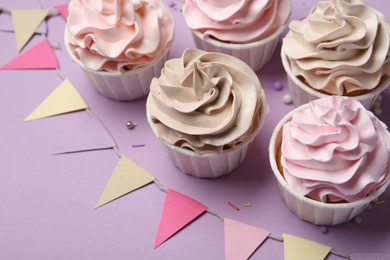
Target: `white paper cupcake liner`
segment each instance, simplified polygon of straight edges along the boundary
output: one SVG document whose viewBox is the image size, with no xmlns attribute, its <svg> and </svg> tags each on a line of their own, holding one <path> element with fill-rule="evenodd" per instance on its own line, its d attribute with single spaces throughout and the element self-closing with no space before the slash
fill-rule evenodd
<svg viewBox="0 0 390 260">
<path fill-rule="evenodd" d="M 255 71 L 260 70 L 263 66 L 267 64 L 272 57 L 278 43 L 279 37 L 284 30 L 286 25 L 281 27 L 270 36 L 260 41 L 252 43 L 240 44 L 227 43 L 216 40 L 211 38 L 203 39 L 202 34 L 194 30 L 192 30 L 193 37 L 196 47 L 203 50 L 210 52 L 218 52 L 230 55 L 240 59 L 245 62 Z"/>
<path fill-rule="evenodd" d="M 65 32 L 65 40 L 64 44 L 66 47 L 68 53 L 74 62 L 81 67 L 89 79 L 92 85 L 99 93 L 108 98 L 119 101 L 129 101 L 144 97 L 148 95 L 151 81 L 154 77 L 159 77 L 164 64 L 168 57 L 168 53 L 155 62 L 151 64 L 141 68 L 129 71 L 124 73 L 114 72 L 94 71 L 89 69 L 82 64 L 79 59 L 77 59 L 67 44 L 67 37 Z"/>
<path fill-rule="evenodd" d="M 332 226 L 347 222 L 363 212 L 371 202 L 380 196 L 386 189 L 390 183 L 390 179 L 374 193 L 362 199 L 353 202 L 347 203 L 332 204 L 320 202 L 306 197 L 296 192 L 285 180 L 278 168 L 277 161 L 277 156 L 282 140 L 282 126 L 291 119 L 292 115 L 295 111 L 302 110 L 308 107 L 308 103 L 295 109 L 285 116 L 278 124 L 272 134 L 269 146 L 269 158 L 272 170 L 278 182 L 280 193 L 288 208 L 300 218 L 317 225 L 328 225 Z"/>
<path fill-rule="evenodd" d="M 182 172 L 200 178 L 215 178 L 229 173 L 241 165 L 250 149 L 254 139 L 246 140 L 248 141 L 242 143 L 233 149 L 227 150 L 219 154 L 198 154 L 192 151 L 168 144 L 164 140 L 160 139 L 157 132 L 154 124 L 150 115 L 147 110 L 147 119 L 150 126 L 154 133 L 159 139 L 174 165 Z M 263 111 L 261 118 L 261 122 L 263 122 L 267 111 Z"/>
<path fill-rule="evenodd" d="M 282 45 L 281 53 L 281 57 L 283 66 L 287 76 L 289 87 L 293 101 L 294 105 L 298 107 L 309 102 L 310 101 L 324 97 L 331 96 L 328 94 L 322 93 L 308 86 L 299 80 L 292 72 L 290 64 L 284 50 Z M 361 103 L 366 109 L 370 109 L 373 105 L 380 93 L 386 89 L 390 83 L 390 77 L 381 80 L 379 85 L 374 89 L 363 95 L 352 96 Z"/>
<path fill-rule="evenodd" d="M 251 147 L 253 139 L 244 143 L 237 148 L 228 151 L 221 154 L 205 154 L 199 155 L 192 151 L 186 150 L 179 147 L 170 145 L 161 140 L 167 153 L 175 166 L 184 173 L 201 178 L 214 178 L 222 176 L 231 172 L 239 166 L 240 166 L 246 157 L 248 152 Z"/>
</svg>

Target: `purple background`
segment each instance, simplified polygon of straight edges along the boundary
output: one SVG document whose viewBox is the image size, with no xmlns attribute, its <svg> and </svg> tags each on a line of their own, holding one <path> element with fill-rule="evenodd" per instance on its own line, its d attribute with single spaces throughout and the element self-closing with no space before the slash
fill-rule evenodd
<svg viewBox="0 0 390 260">
<path fill-rule="evenodd" d="M 223 222 L 213 215 L 205 214 L 156 249 L 153 247 L 166 195 L 152 184 L 127 195 L 95 211 L 94 207 L 119 159 L 113 150 L 106 150 L 60 155 L 51 155 L 62 139 L 62 135 L 83 123 L 89 117 L 85 111 L 28 122 L 22 120 L 63 81 L 54 70 L 25 71 L 0 71 L 0 123 L 0 259 L 224 259 L 224 237 Z M 95 114 L 109 130 L 124 155 L 141 165 L 168 187 L 196 199 L 226 217 L 266 229 L 275 234 L 288 233 L 328 245 L 339 251 L 348 253 L 369 252 L 390 253 L 390 226 L 388 220 L 390 213 L 390 190 L 381 197 L 387 202 L 363 213 L 361 225 L 352 222 L 329 228 L 327 234 L 322 234 L 319 227 L 301 220 L 288 210 L 280 196 L 268 160 L 268 143 L 274 126 L 293 106 L 284 104 L 281 97 L 288 92 L 287 86 L 280 93 L 272 88 L 274 81 L 281 81 L 286 86 L 286 78 L 279 58 L 280 44 L 271 63 L 257 73 L 265 90 L 271 111 L 244 164 L 230 175 L 214 180 L 199 179 L 182 174 L 172 164 L 147 124 L 145 117 L 145 99 L 132 102 L 116 102 L 99 95 L 91 86 L 83 72 L 70 60 L 63 47 L 64 17 L 56 16 L 48 20 L 48 37 L 51 44 L 63 48 L 56 52 L 63 74 L 74 84 Z M 169 58 L 180 57 L 184 49 L 193 46 L 193 41 L 179 10 L 181 3 L 167 0 L 176 23 L 176 35 Z M 0 32 L 0 66 L 18 56 L 13 33 Z M 254 254 L 251 259 L 283 259 L 283 243 L 268 239 Z M 292 19 L 299 19 L 305 16 L 317 1 L 294 0 Z M 2 8 L 38 8 L 37 1 L 10 1 L 0 0 Z M 386 1 L 372 0 L 365 2 L 382 11 L 390 19 L 390 4 Z M 390 107 L 390 89 L 383 94 L 382 109 L 386 112 Z M 66 2 L 58 0 L 42 0 L 43 8 L 50 8 Z M 35 36 L 24 49 L 28 49 L 42 40 L 42 36 Z M 130 131 L 125 127 L 128 120 L 135 122 L 138 126 Z M 0 12 L 0 23 L 11 20 L 11 16 Z M 390 114 L 383 113 L 379 118 L 390 125 Z M 241 208 L 238 212 L 226 204 L 229 200 Z M 145 144 L 145 147 L 132 148 L 133 144 Z M 243 203 L 252 203 L 251 207 L 243 207 Z M 328 259 L 341 259 L 333 255 Z"/>
</svg>

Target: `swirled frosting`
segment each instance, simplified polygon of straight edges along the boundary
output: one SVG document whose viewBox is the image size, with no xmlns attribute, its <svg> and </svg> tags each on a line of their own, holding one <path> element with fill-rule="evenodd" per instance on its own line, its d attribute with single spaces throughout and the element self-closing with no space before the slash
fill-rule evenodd
<svg viewBox="0 0 390 260">
<path fill-rule="evenodd" d="M 155 131 L 158 137 L 169 144 L 193 151 L 199 154 L 212 153 L 218 153 L 235 147 L 248 140 L 253 139 L 260 129 L 263 123 L 264 117 L 268 110 L 265 98 L 264 92 L 256 75 L 245 63 L 231 56 L 219 53 L 206 52 L 196 49 L 186 49 L 181 58 L 173 59 L 167 61 L 160 77 L 152 80 L 150 88 L 150 93 L 147 103 L 147 111 L 154 125 Z"/>
<path fill-rule="evenodd" d="M 360 0 L 331 0 L 319 2 L 311 11 L 307 18 L 301 21 L 294 21 L 290 23 L 290 29 L 283 41 L 283 48 L 289 60 L 293 74 L 310 87 L 329 94 L 340 95 L 360 95 L 377 87 L 383 77 L 389 77 L 390 73 L 389 50 L 389 27 L 384 17 L 381 13 L 366 5 Z"/>
<path fill-rule="evenodd" d="M 253 0 L 227 1 L 213 0 L 209 1 L 201 0 L 185 0 L 183 8 L 183 14 L 186 22 L 189 28 L 202 33 L 204 38 L 211 37 L 221 41 L 235 43 L 248 43 L 258 41 L 268 37 L 288 22 L 291 12 L 291 0 Z"/>
<path fill-rule="evenodd" d="M 173 20 L 168 11 L 160 0 L 72 0 L 68 6 L 69 14 L 66 32 L 69 45 L 75 56 L 88 68 L 94 71 L 123 72 L 145 66 L 152 63 L 165 55 L 168 51 L 171 45 L 174 34 L 174 25 Z"/>
<path fill-rule="evenodd" d="M 285 179 L 297 192 L 319 201 L 326 202 L 350 202 L 363 198 L 372 193 L 389 179 L 390 175 L 389 163 L 390 153 L 390 136 L 386 126 L 369 111 L 364 108 L 361 103 L 350 97 L 333 96 L 310 102 L 307 108 L 299 110 L 292 115 L 292 120 L 285 124 L 283 128 L 281 155 L 281 163 Z"/>
</svg>

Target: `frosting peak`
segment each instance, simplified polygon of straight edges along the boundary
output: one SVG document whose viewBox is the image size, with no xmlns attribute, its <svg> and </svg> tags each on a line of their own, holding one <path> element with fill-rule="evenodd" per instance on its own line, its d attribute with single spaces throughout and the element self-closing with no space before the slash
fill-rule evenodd
<svg viewBox="0 0 390 260">
<path fill-rule="evenodd" d="M 390 178 L 389 160 L 390 156 L 390 136 L 385 125 L 376 118 L 371 112 L 366 110 L 359 102 L 352 98 L 337 96 L 311 101 L 309 106 L 293 114 L 291 121 L 285 124 L 283 128 L 282 153 L 281 163 L 286 181 L 302 194 L 323 202 L 336 202 L 353 201 L 364 197 L 372 193 Z"/>
<path fill-rule="evenodd" d="M 290 25 L 290 30 L 283 41 L 283 48 L 289 60 L 293 74 L 310 87 L 329 94 L 340 95 L 358 95 L 375 88 L 384 77 L 390 77 L 390 40 L 389 27 L 383 15 L 379 12 L 366 5 L 360 0 L 331 0 L 329 1 L 320 1 L 311 11 L 307 18 L 301 21 L 293 21 Z"/>
<path fill-rule="evenodd" d="M 150 93 L 147 104 L 148 112 L 153 121 L 159 137 L 169 144 L 192 150 L 200 154 L 205 153 L 218 153 L 236 146 L 245 141 L 254 137 L 261 128 L 265 114 L 268 109 L 265 99 L 264 92 L 255 73 L 243 62 L 231 56 L 218 53 L 210 53 L 194 49 L 187 49 L 181 58 L 168 60 L 159 79 L 153 79 L 150 88 Z"/>
<path fill-rule="evenodd" d="M 214 0 L 210 1 L 202 0 L 185 0 L 183 8 L 183 14 L 187 24 L 191 30 L 195 30 L 203 34 L 204 37 L 212 37 L 221 41 L 235 43 L 247 43 L 261 40 L 269 36 L 287 23 L 291 12 L 291 0 L 258 0 L 222 1 Z"/>
<path fill-rule="evenodd" d="M 77 58 L 88 68 L 95 71 L 123 72 L 145 66 L 152 63 L 165 55 L 171 46 L 174 34 L 174 27 L 173 20 L 168 11 L 160 0 L 72 0 L 68 6 L 69 14 L 66 32 L 69 46 Z"/>
</svg>

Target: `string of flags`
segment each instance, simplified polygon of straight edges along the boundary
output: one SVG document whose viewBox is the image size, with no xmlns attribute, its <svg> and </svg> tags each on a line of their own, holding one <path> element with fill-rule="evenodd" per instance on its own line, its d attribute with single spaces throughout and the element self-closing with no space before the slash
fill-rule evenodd
<svg viewBox="0 0 390 260">
<path fill-rule="evenodd" d="M 71 82 L 67 79 L 60 76 L 63 80 L 23 121 L 27 121 L 82 111 L 86 111 L 90 116 L 86 123 L 78 128 L 76 132 L 69 133 L 69 140 L 72 140 L 74 135 L 83 135 L 78 139 L 83 141 L 76 144 L 68 142 L 68 147 L 57 147 L 53 154 L 59 154 L 106 149 L 112 149 L 119 155 L 119 160 L 105 188 L 97 202 L 95 208 L 101 207 L 108 203 L 145 186 L 152 183 L 156 184 L 162 191 L 166 192 L 166 197 L 154 246 L 155 250 L 170 238 L 207 212 L 214 214 L 223 220 L 225 244 L 225 259 L 247 259 L 269 238 L 284 242 L 284 259 L 288 260 L 303 259 L 325 259 L 331 253 L 341 257 L 355 260 L 370 259 L 389 259 L 390 255 L 386 254 L 347 254 L 336 251 L 329 246 L 289 234 L 277 236 L 266 230 L 231 219 L 219 215 L 205 205 L 183 194 L 172 189 L 166 188 L 157 179 L 138 164 L 121 154 L 112 135 L 108 133 L 102 122 L 93 114 L 88 105 Z M 68 15 L 67 4 L 56 6 L 52 9 L 20 9 L 8 10 L 0 9 L 0 13 L 6 13 L 12 16 L 13 27 L 1 25 L 0 31 L 14 31 L 17 50 L 21 53 L 15 59 L 0 67 L 1 70 L 39 70 L 43 69 L 60 71 L 57 59 L 52 46 L 46 37 L 41 42 L 27 50 L 23 50 L 35 33 L 46 35 L 46 27 L 44 21 L 52 16 L 62 15 L 65 19 Z"/>
</svg>

